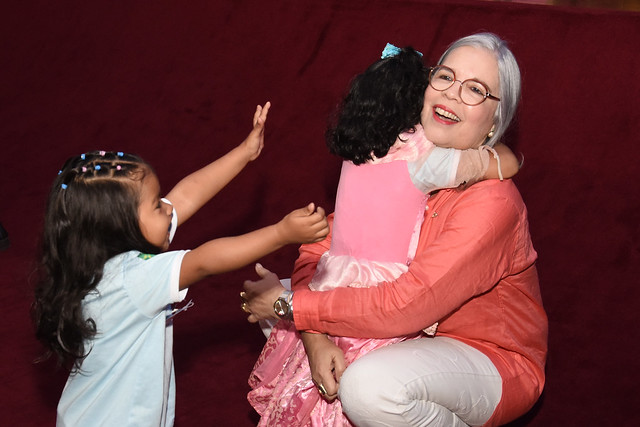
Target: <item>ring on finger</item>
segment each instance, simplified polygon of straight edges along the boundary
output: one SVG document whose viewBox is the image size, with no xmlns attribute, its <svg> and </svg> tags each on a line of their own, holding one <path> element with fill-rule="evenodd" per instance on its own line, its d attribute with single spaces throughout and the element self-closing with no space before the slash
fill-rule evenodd
<svg viewBox="0 0 640 427">
<path fill-rule="evenodd" d="M 240 298 L 244 301 L 246 301 L 246 296 L 247 296 L 246 292 L 242 291 L 241 293 L 240 291 Z"/>
<path fill-rule="evenodd" d="M 244 301 L 243 303 L 242 301 L 240 308 L 246 313 L 251 313 L 249 309 L 246 301 Z"/>
<path fill-rule="evenodd" d="M 327 395 L 327 392 L 324 386 L 321 383 L 317 385 L 318 390 L 320 394 L 324 396 Z"/>
</svg>

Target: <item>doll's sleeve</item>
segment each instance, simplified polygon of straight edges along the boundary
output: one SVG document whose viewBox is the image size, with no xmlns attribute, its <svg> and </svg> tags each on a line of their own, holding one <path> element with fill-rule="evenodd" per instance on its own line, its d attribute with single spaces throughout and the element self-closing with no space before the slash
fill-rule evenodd
<svg viewBox="0 0 640 427">
<path fill-rule="evenodd" d="M 412 181 L 416 187 L 425 194 L 439 189 L 456 187 L 457 172 L 461 158 L 461 150 L 457 150 L 452 148 L 434 147 L 427 156 L 423 156 L 417 160 L 412 162 L 408 162 L 409 171 Z"/>
</svg>

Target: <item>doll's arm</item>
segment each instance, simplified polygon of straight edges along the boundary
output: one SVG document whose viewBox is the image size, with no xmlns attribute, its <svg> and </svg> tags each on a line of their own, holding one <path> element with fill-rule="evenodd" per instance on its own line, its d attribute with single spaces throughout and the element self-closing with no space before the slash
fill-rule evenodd
<svg viewBox="0 0 640 427">
<path fill-rule="evenodd" d="M 325 215 L 324 209 L 319 206 L 316 210 L 315 204 L 311 203 L 305 207 L 293 211 L 277 223 L 239 236 L 221 238 L 212 240 L 185 254 L 182 263 L 180 273 L 180 289 L 183 289 L 207 276 L 231 271 L 243 267 L 276 250 L 288 244 L 294 244 L 318 242 L 325 238 L 329 231 L 329 227 Z"/>
<path fill-rule="evenodd" d="M 520 163 L 510 148 L 504 144 L 498 143 L 493 147 L 500 159 L 500 163 L 498 165 L 498 160 L 492 155 L 489 156 L 489 165 L 483 179 L 499 179 L 500 176 L 498 168 L 499 166 L 504 179 L 513 177 L 520 169 Z"/>
<path fill-rule="evenodd" d="M 253 128 L 245 140 L 225 155 L 184 178 L 170 191 L 166 198 L 171 201 L 176 210 L 179 224 L 183 223 L 188 219 L 221 190 L 250 162 L 259 156 L 264 144 L 264 128 L 271 103 L 267 102 L 264 107 L 257 105 L 253 120 Z"/>
<path fill-rule="evenodd" d="M 519 168 L 519 164 L 513 152 L 504 144 L 498 144 L 493 148 L 484 145 L 477 149 L 460 150 L 460 160 L 456 174 L 455 184 L 470 185 L 478 181 L 486 179 L 497 179 L 510 178 L 518 172 Z"/>
</svg>

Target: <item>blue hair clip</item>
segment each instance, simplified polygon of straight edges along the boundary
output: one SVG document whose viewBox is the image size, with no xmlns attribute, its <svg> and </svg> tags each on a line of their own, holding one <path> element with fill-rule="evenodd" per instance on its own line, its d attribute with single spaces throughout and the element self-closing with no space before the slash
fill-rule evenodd
<svg viewBox="0 0 640 427">
<path fill-rule="evenodd" d="M 101 168 L 101 166 L 100 165 L 96 165 L 95 168 L 95 170 L 100 170 Z"/>
<path fill-rule="evenodd" d="M 68 188 L 68 185 L 63 183 L 62 185 L 61 183 L 61 188 L 64 190 Z"/>
<path fill-rule="evenodd" d="M 124 155 L 124 153 L 122 152 L 117 152 L 117 156 L 119 157 L 123 157 Z"/>
<path fill-rule="evenodd" d="M 383 59 L 395 56 L 399 54 L 402 50 L 402 49 L 395 46 L 389 43 L 388 42 L 382 52 L 381 59 Z M 420 56 L 424 55 L 420 52 L 416 51 Z"/>
<path fill-rule="evenodd" d="M 81 154 L 80 158 L 83 160 L 87 159 L 86 158 L 86 155 L 85 154 Z"/>
<path fill-rule="evenodd" d="M 382 52 L 381 59 L 383 59 L 394 56 L 398 55 L 401 51 L 401 49 L 389 43 L 388 42 Z"/>
</svg>

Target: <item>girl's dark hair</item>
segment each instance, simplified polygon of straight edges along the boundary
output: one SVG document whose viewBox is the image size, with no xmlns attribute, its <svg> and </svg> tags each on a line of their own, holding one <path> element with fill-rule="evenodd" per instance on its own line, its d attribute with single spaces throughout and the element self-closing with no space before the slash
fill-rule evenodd
<svg viewBox="0 0 640 427">
<path fill-rule="evenodd" d="M 148 173 L 153 173 L 151 167 L 139 157 L 130 154 L 106 152 L 101 151 L 88 153 L 68 159 L 55 180 L 50 192 L 45 215 L 38 280 L 35 291 L 35 300 L 32 311 L 37 337 L 48 349 L 44 359 L 54 354 L 60 364 L 72 362 L 71 368 L 73 372 L 80 370 L 82 362 L 91 349 L 85 349 L 85 342 L 95 336 L 97 329 L 93 319 L 84 317 L 82 301 L 88 293 L 95 289 L 102 278 L 104 263 L 115 255 L 132 250 L 137 250 L 146 253 L 159 253 L 160 249 L 145 239 L 139 226 L 138 213 L 140 183 Z"/>
<path fill-rule="evenodd" d="M 356 164 L 361 164 L 372 158 L 372 154 L 379 158 L 384 157 L 395 142 L 399 134 L 413 129 L 419 123 L 424 95 L 428 82 L 428 72 L 423 63 L 421 55 L 410 47 L 402 48 L 397 55 L 376 61 L 363 73 L 353 79 L 348 93 L 339 107 L 334 122 L 330 124 L 326 134 L 327 145 L 330 152 Z"/>
</svg>

